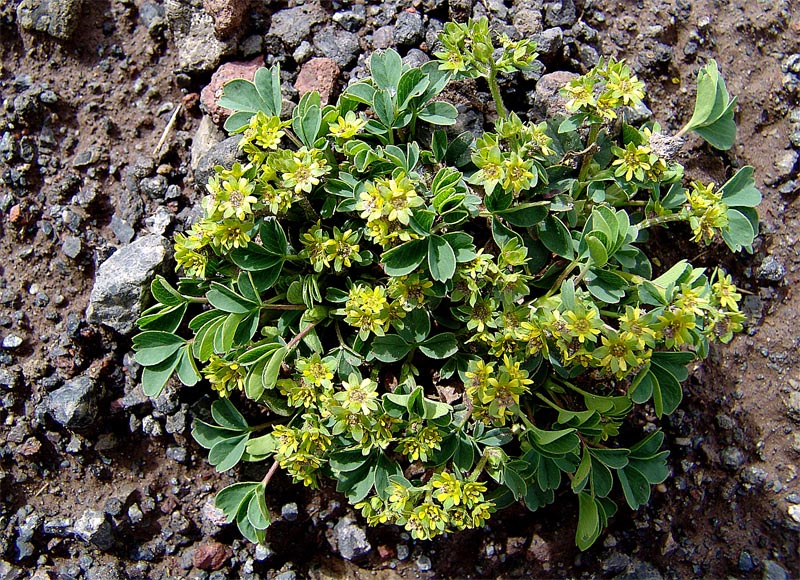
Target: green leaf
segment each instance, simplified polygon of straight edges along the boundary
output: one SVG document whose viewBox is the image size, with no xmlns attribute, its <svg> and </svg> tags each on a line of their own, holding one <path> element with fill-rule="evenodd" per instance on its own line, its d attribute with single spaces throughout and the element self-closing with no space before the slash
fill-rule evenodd
<svg viewBox="0 0 800 580">
<path fill-rule="evenodd" d="M 432 278 L 437 281 L 443 282 L 449 280 L 455 274 L 456 266 L 456 260 L 454 251 L 445 238 L 438 235 L 431 235 L 428 240 L 428 263 Z"/>
<path fill-rule="evenodd" d="M 376 90 L 369 82 L 361 81 L 349 86 L 346 90 L 343 96 L 344 97 L 350 98 L 362 104 L 372 106 L 373 101 Z"/>
<path fill-rule="evenodd" d="M 534 202 L 532 203 L 526 203 L 518 204 L 508 209 L 497 212 L 497 215 L 502 216 L 509 224 L 519 227 L 529 227 L 537 224 L 547 217 L 549 202 Z"/>
<path fill-rule="evenodd" d="M 527 493 L 527 485 L 523 477 L 518 473 L 507 465 L 503 468 L 503 483 L 507 486 L 514 496 L 515 501 L 524 497 Z"/>
<path fill-rule="evenodd" d="M 288 244 L 286 235 L 281 225 L 274 216 L 268 216 L 263 218 L 259 227 L 259 235 L 261 239 L 262 246 L 259 246 L 268 253 L 277 256 L 281 258 L 285 257 L 288 251 Z"/>
<path fill-rule="evenodd" d="M 469 436 L 463 433 L 459 433 L 458 445 L 453 457 L 453 462 L 456 467 L 464 472 L 469 471 L 473 466 L 475 458 L 475 448 Z"/>
<path fill-rule="evenodd" d="M 537 226 L 540 239 L 547 249 L 560 256 L 568 259 L 572 259 L 574 254 L 572 240 L 569 231 L 560 219 L 550 214 Z"/>
<path fill-rule="evenodd" d="M 280 116 L 282 108 L 282 98 L 279 66 L 277 64 L 268 69 L 263 67 L 257 70 L 254 77 L 254 84 L 266 108 L 266 112 L 273 116 Z"/>
<path fill-rule="evenodd" d="M 727 245 L 732 251 L 737 252 L 744 248 L 751 246 L 755 238 L 756 234 L 750 220 L 745 214 L 735 209 L 729 208 L 727 213 L 728 221 L 727 228 L 722 232 L 722 236 Z"/>
<path fill-rule="evenodd" d="M 196 442 L 202 447 L 209 450 L 222 440 L 234 437 L 240 434 L 240 430 L 231 430 L 209 424 L 195 418 L 192 425 L 192 429 L 191 433 Z"/>
<path fill-rule="evenodd" d="M 238 111 L 253 113 L 260 111 L 268 112 L 268 105 L 263 100 L 256 87 L 252 82 L 245 79 L 235 79 L 226 83 L 223 87 L 223 96 L 216 102 L 220 106 L 238 112 Z"/>
<path fill-rule="evenodd" d="M 722 201 L 730 207 L 756 207 L 762 200 L 762 196 L 759 190 L 755 186 L 755 182 L 753 178 L 754 168 L 751 166 L 746 166 L 739 169 L 720 189 L 722 193 Z"/>
<path fill-rule="evenodd" d="M 658 387 L 654 389 L 654 407 L 658 418 L 661 418 L 664 414 L 668 415 L 674 412 L 679 405 L 682 399 L 682 389 L 679 380 L 667 370 L 654 362 L 651 362 L 651 373 L 657 380 Z"/>
<path fill-rule="evenodd" d="M 258 530 L 264 530 L 271 524 L 271 518 L 266 503 L 263 483 L 259 487 L 254 490 L 248 505 L 248 520 L 253 527 Z"/>
<path fill-rule="evenodd" d="M 211 410 L 212 418 L 221 426 L 229 429 L 243 431 L 249 428 L 248 424 L 243 416 L 227 398 L 220 398 L 211 404 Z"/>
<path fill-rule="evenodd" d="M 507 428 L 493 428 L 476 438 L 476 442 L 483 445 L 492 446 L 501 446 L 513 441 L 513 435 L 511 430 Z"/>
<path fill-rule="evenodd" d="M 247 453 L 253 456 L 266 456 L 271 455 L 279 448 L 279 443 L 276 437 L 270 433 L 255 438 L 251 438 L 248 442 L 246 448 Z"/>
<path fill-rule="evenodd" d="M 330 465 L 333 470 L 339 472 L 352 472 L 361 468 L 372 459 L 370 455 L 364 456 L 360 449 L 346 450 L 333 453 L 330 457 Z"/>
<path fill-rule="evenodd" d="M 418 69 L 414 68 L 404 72 L 397 86 L 397 102 L 400 110 L 405 110 L 412 99 L 423 94 L 430 83 L 430 78 Z M 437 159 L 442 160 L 441 155 Z"/>
<path fill-rule="evenodd" d="M 589 450 L 592 456 L 610 468 L 615 469 L 620 469 L 624 467 L 628 464 L 628 457 L 631 452 L 627 449 L 611 449 L 589 448 Z"/>
<path fill-rule="evenodd" d="M 373 100 L 373 108 L 379 120 L 387 127 L 392 127 L 395 117 L 395 113 L 394 106 L 390 92 L 384 89 L 376 91 Z"/>
<path fill-rule="evenodd" d="M 401 77 L 403 64 L 400 55 L 392 49 L 379 52 L 374 52 L 370 58 L 370 70 L 372 77 L 379 89 L 397 89 Z"/>
<path fill-rule="evenodd" d="M 576 429 L 572 428 L 559 430 L 542 430 L 532 425 L 528 430 L 532 442 L 541 450 L 554 454 L 562 455 L 574 451 L 580 443 L 579 437 L 575 434 Z"/>
<path fill-rule="evenodd" d="M 617 472 L 617 476 L 620 482 L 627 503 L 633 510 L 637 510 L 640 506 L 644 505 L 649 501 L 650 495 L 650 485 L 645 476 L 636 469 L 630 466 Z"/>
<path fill-rule="evenodd" d="M 244 538 L 253 543 L 263 543 L 265 536 L 264 531 L 255 529 L 252 525 L 248 517 L 248 509 L 251 496 L 246 499 L 248 503 L 243 503 L 235 516 L 237 527 Z"/>
<path fill-rule="evenodd" d="M 280 374 L 281 366 L 288 353 L 286 346 L 281 346 L 272 354 L 262 373 L 262 382 L 264 388 L 269 389 L 274 387 Z"/>
<path fill-rule="evenodd" d="M 491 224 L 492 232 L 492 236 L 496 244 L 501 248 L 513 239 L 516 240 L 520 243 L 522 243 L 522 238 L 519 234 L 502 224 L 496 217 L 492 217 Z"/>
<path fill-rule="evenodd" d="M 427 244 L 426 240 L 411 240 L 384 252 L 381 258 L 384 264 L 384 269 L 387 275 L 392 276 L 403 276 L 415 271 L 426 257 Z"/>
<path fill-rule="evenodd" d="M 215 501 L 216 507 L 223 511 L 229 522 L 233 520 L 244 502 L 260 484 L 259 482 L 240 482 L 226 487 L 216 494 Z"/>
<path fill-rule="evenodd" d="M 142 385 L 145 395 L 152 398 L 158 397 L 176 368 L 180 361 L 180 355 L 176 352 L 167 359 L 156 365 L 143 368 L 142 376 Z"/>
<path fill-rule="evenodd" d="M 228 117 L 222 127 L 230 134 L 238 132 L 247 126 L 254 113 L 252 112 L 237 111 Z"/>
<path fill-rule="evenodd" d="M 576 544 L 582 551 L 587 549 L 596 541 L 600 534 L 600 522 L 597 504 L 592 496 L 589 493 L 583 492 L 578 494 L 579 504 L 579 515 L 578 524 L 576 532 Z"/>
<path fill-rule="evenodd" d="M 427 357 L 435 359 L 445 359 L 455 354 L 458 350 L 458 341 L 453 333 L 443 333 L 431 337 L 419 344 L 419 350 Z"/>
<path fill-rule="evenodd" d="M 134 337 L 133 342 L 133 347 L 136 351 L 135 360 L 141 365 L 146 367 L 158 365 L 168 359 L 186 343 L 184 339 L 174 334 L 160 331 L 147 331 L 141 333 Z"/>
<path fill-rule="evenodd" d="M 372 343 L 371 355 L 379 361 L 387 363 L 395 362 L 404 359 L 410 351 L 411 347 L 401 336 L 394 334 L 387 334 L 389 335 L 375 337 Z"/>
<path fill-rule="evenodd" d="M 217 282 L 211 282 L 211 289 L 207 292 L 206 296 L 210 304 L 216 308 L 225 312 L 240 314 L 246 314 L 258 308 L 258 304 L 251 302 L 225 286 Z"/>
<path fill-rule="evenodd" d="M 597 237 L 592 234 L 587 234 L 584 239 L 587 244 L 590 256 L 595 266 L 600 267 L 604 266 L 608 260 L 608 256 L 606 248 L 602 242 Z"/>
<path fill-rule="evenodd" d="M 177 368 L 177 374 L 180 381 L 186 386 L 193 386 L 199 382 L 201 378 L 201 376 L 192 353 L 191 345 L 187 344 L 181 351 L 180 357 Z"/>
<path fill-rule="evenodd" d="M 160 303 L 170 306 L 186 303 L 187 299 L 174 288 L 161 276 L 156 276 L 150 287 L 154 298 Z"/>
<path fill-rule="evenodd" d="M 430 317 L 426 310 L 419 308 L 410 311 L 402 321 L 403 327 L 398 329 L 398 333 L 408 344 L 415 344 L 421 342 L 427 338 L 430 333 L 431 327 Z"/>
<path fill-rule="evenodd" d="M 218 472 L 224 472 L 234 467 L 241 459 L 244 453 L 249 435 L 249 433 L 245 433 L 219 442 L 210 450 L 208 459 L 210 464 L 215 467 Z"/>
<path fill-rule="evenodd" d="M 729 104 L 724 114 L 711 124 L 693 129 L 695 133 L 699 135 L 714 148 L 725 151 L 730 149 L 734 145 L 736 138 L 736 127 L 734 117 L 734 108 L 737 102 L 735 97 Z"/>
<path fill-rule="evenodd" d="M 435 125 L 446 126 L 454 124 L 458 115 L 458 111 L 452 104 L 441 101 L 435 101 L 430 103 L 419 112 L 419 119 Z"/>
</svg>

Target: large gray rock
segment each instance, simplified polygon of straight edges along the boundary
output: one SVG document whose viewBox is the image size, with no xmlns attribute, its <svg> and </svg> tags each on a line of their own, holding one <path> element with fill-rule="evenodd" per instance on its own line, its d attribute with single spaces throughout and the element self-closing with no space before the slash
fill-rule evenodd
<svg viewBox="0 0 800 580">
<path fill-rule="evenodd" d="M 334 526 L 333 535 L 340 555 L 347 560 L 356 560 L 365 556 L 371 551 L 372 547 L 367 539 L 365 530 L 360 526 L 350 517 L 344 517 Z"/>
<path fill-rule="evenodd" d="M 211 15 L 192 5 L 191 0 L 165 0 L 165 18 L 171 30 L 175 44 L 178 48 L 179 69 L 186 73 L 193 73 L 210 72 L 216 69 L 223 57 L 231 53 L 235 48 L 235 41 L 225 41 L 218 39 L 215 33 L 215 22 Z"/>
<path fill-rule="evenodd" d="M 22 0 L 17 8 L 17 21 L 22 28 L 29 31 L 42 32 L 59 39 L 64 40 L 69 39 L 75 30 L 78 23 L 83 0 Z"/>
<path fill-rule="evenodd" d="M 330 25 L 315 33 L 313 43 L 318 52 L 323 56 L 334 60 L 340 68 L 345 69 L 349 67 L 356 59 L 361 51 L 358 36 L 353 33 L 345 31 L 337 26 Z"/>
<path fill-rule="evenodd" d="M 84 541 L 92 544 L 103 551 L 108 550 L 114 545 L 113 530 L 111 525 L 103 512 L 92 510 L 86 510 L 75 524 L 74 529 L 75 535 Z"/>
<path fill-rule="evenodd" d="M 205 193 L 205 187 L 209 179 L 214 173 L 214 168 L 219 165 L 229 169 L 238 160 L 243 160 L 245 157 L 243 150 L 238 145 L 242 135 L 235 135 L 214 144 L 200 157 L 194 170 L 195 182 Z"/>
<path fill-rule="evenodd" d="M 87 320 L 92 323 L 100 323 L 115 330 L 122 335 L 126 335 L 133 331 L 135 323 L 141 312 L 152 280 L 161 268 L 171 249 L 167 239 L 159 235 L 150 235 L 141 238 L 117 251 L 98 268 L 87 311 Z"/>
<path fill-rule="evenodd" d="M 87 427 L 93 423 L 97 415 L 97 385 L 92 379 L 85 375 L 81 375 L 66 382 L 63 386 L 48 394 L 43 403 L 45 411 L 58 423 L 66 428 L 71 429 Z"/>
<path fill-rule="evenodd" d="M 278 11 L 272 15 L 270 28 L 268 34 L 277 37 L 290 49 L 294 49 L 310 34 L 312 26 L 327 20 L 327 14 L 318 2 L 310 2 L 303 5 Z"/>
</svg>

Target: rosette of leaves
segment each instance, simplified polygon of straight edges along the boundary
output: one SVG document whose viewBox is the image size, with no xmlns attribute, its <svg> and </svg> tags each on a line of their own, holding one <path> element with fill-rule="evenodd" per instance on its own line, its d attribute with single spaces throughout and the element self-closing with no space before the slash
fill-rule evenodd
<svg viewBox="0 0 800 580">
<path fill-rule="evenodd" d="M 719 189 L 701 184 L 685 186 L 683 168 L 656 145 L 665 137 L 656 123 L 637 128 L 624 122 L 624 108 L 644 98 L 643 86 L 623 62 L 608 60 L 565 88 L 572 115 L 532 123 L 498 106 L 500 117 L 482 136 L 452 135 L 439 128 L 454 123 L 457 109 L 437 98 L 455 74 L 490 79 L 501 62 L 505 73 L 531 66 L 532 48 L 502 39 L 498 48 L 485 20 L 445 27 L 444 48 L 451 53 L 472 37 L 488 46 L 474 46 L 469 66 L 455 66 L 452 53 L 421 67 L 407 67 L 391 49 L 370 57 L 371 76 L 349 86 L 335 104 L 322 106 L 318 94 L 305 94 L 289 119 L 281 119 L 278 67 L 257 71 L 254 81 L 229 82 L 220 103 L 234 111 L 225 126 L 241 136 L 246 164 L 216 169 L 203 204 L 204 216 L 189 232 L 176 236 L 177 283 L 158 277 L 151 286 L 155 303 L 142 315 L 134 345 L 146 394 L 156 397 L 172 375 L 189 387 L 205 378 L 220 398 L 212 405 L 210 422 L 195 420 L 192 434 L 221 472 L 243 461 L 270 464 L 262 481 L 238 483 L 219 492 L 216 503 L 250 540 L 263 542 L 269 521 L 266 485 L 278 469 L 309 487 L 331 478 L 371 524 L 397 523 L 418 540 L 483 525 L 493 512 L 518 501 L 532 510 L 577 494 L 577 545 L 583 550 L 596 541 L 620 501 L 637 510 L 668 473 L 661 431 L 637 435 L 634 418 L 644 410 L 661 418 L 678 408 L 689 363 L 707 354 L 710 341 L 729 341 L 741 327 L 740 295 L 728 275 L 682 262 L 656 273 L 648 256 L 647 229 L 681 221 L 693 223 L 706 243 L 722 238 L 733 250 L 750 246 L 756 232 L 758 195 L 750 168 L 741 169 Z M 236 408 L 244 404 L 253 427 Z"/>
</svg>

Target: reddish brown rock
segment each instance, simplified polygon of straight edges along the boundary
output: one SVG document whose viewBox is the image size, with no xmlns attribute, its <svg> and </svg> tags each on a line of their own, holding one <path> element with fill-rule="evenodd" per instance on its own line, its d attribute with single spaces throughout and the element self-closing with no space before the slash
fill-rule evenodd
<svg viewBox="0 0 800 580">
<path fill-rule="evenodd" d="M 223 64 L 212 76 L 209 84 L 202 89 L 200 98 L 201 102 L 215 123 L 222 123 L 232 112 L 216 104 L 218 100 L 222 95 L 224 84 L 234 79 L 243 78 L 252 81 L 257 70 L 265 64 L 262 55 L 248 62 L 231 62 Z"/>
<path fill-rule="evenodd" d="M 242 20 L 248 8 L 249 0 L 203 0 L 203 6 L 205 11 L 213 18 L 215 31 L 218 36 L 223 37 L 227 37 L 231 35 L 241 26 Z"/>
<path fill-rule="evenodd" d="M 193 564 L 196 568 L 208 571 L 218 570 L 224 566 L 226 562 L 232 555 L 232 549 L 218 542 L 209 542 L 200 545 L 193 553 Z"/>
<path fill-rule="evenodd" d="M 301 96 L 306 93 L 315 90 L 319 92 L 323 104 L 327 104 L 333 95 L 337 87 L 340 74 L 340 70 L 335 61 L 329 58 L 313 58 L 304 64 L 299 73 L 295 83 L 295 87 Z"/>
</svg>

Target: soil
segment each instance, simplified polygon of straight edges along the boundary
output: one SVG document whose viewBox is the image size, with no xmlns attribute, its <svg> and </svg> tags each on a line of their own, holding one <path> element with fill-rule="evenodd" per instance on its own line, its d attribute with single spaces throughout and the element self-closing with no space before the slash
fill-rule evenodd
<svg viewBox="0 0 800 580">
<path fill-rule="evenodd" d="M 788 513 L 800 500 L 800 428 L 786 413 L 791 394 L 800 391 L 797 321 L 800 317 L 798 211 L 795 162 L 787 169 L 778 163 L 791 148 L 790 112 L 800 110 L 781 66 L 788 56 L 800 52 L 800 8 L 789 1 L 705 0 L 586 1 L 578 5 L 578 17 L 599 33 L 594 45 L 600 54 L 627 58 L 648 85 L 648 104 L 667 132 L 676 132 L 689 117 L 696 71 L 709 58 L 717 59 L 732 94 L 739 96 L 737 146 L 722 154 L 691 137 L 681 159 L 691 177 L 721 183 L 739 167 L 752 164 L 764 201 L 759 209 L 763 227 L 752 254 L 731 257 L 723 246 L 704 249 L 679 243 L 680 229 L 657 234 L 665 265 L 685 256 L 702 265 L 724 264 L 747 294 L 748 330 L 692 369 L 681 408 L 665 422 L 671 477 L 655 491 L 651 504 L 634 513 L 623 506 L 595 547 L 581 554 L 574 546 L 573 505 L 567 514 L 552 506 L 534 514 L 515 508 L 493 518 L 485 529 L 417 544 L 391 526 L 368 531 L 373 553 L 356 564 L 343 559 L 329 542 L 334 524 L 346 514 L 346 501 L 330 488 L 312 491 L 293 486 L 279 475 L 271 482 L 270 507 L 277 514 L 292 501 L 300 507 L 298 519 L 280 518 L 268 534 L 271 553 L 260 555 L 229 526 L 216 526 L 207 506 L 215 493 L 234 478 L 214 472 L 185 428 L 164 432 L 177 408 L 190 415 L 209 405 L 199 387 L 172 394 L 163 408 L 135 398 L 136 369 L 129 364 L 130 339 L 84 320 L 96 267 L 122 244 L 111 225 L 113 215 L 123 216 L 137 232 L 146 233 L 145 219 L 165 205 L 179 231 L 184 214 L 201 196 L 190 171 L 190 145 L 203 116 L 196 99 L 211 73 L 179 74 L 177 48 L 169 35 L 152 36 L 142 21 L 143 0 L 86 0 L 76 34 L 67 42 L 23 31 L 14 18 L 18 0 L 0 8 L 0 87 L 3 103 L 0 132 L 39 140 L 35 160 L 0 162 L 0 257 L 0 336 L 21 336 L 23 345 L 0 353 L 7 384 L 0 387 L 0 579 L 42 574 L 37 578 L 205 578 L 191 563 L 194 550 L 214 538 L 233 549 L 224 577 L 270 577 L 289 572 L 312 578 L 611 577 L 765 577 L 775 562 L 791 577 L 800 577 L 799 524 Z M 84 430 L 68 431 L 41 414 L 42 400 L 64 381 L 86 372 L 103 388 L 98 421 Z M 57 521 L 75 522 L 87 509 L 106 510 L 116 538 L 111 549 L 100 551 L 68 531 L 52 532 Z M 128 182 L 143 163 L 179 189 L 170 199 L 150 198 Z M 38 104 L 20 120 L 8 113 L 23 84 L 47 85 L 57 96 L 56 102 Z M 260 3 L 255 17 L 241 26 L 263 34 L 271 12 L 286 6 Z M 581 70 L 580 60 L 567 54 L 548 64 L 548 70 Z M 784 274 L 768 279 L 761 266 L 768 257 L 784 267 Z M 156 438 L 142 432 L 148 417 L 160 424 Z M 431 2 L 431 14 L 445 18 L 447 2 Z M 35 529 L 26 556 L 23 529 L 26 521 Z M 398 545 L 411 548 L 408 559 L 396 560 Z M 165 130 L 180 103 L 174 125 Z M 324 3 L 328 13 L 341 9 Z"/>
</svg>

